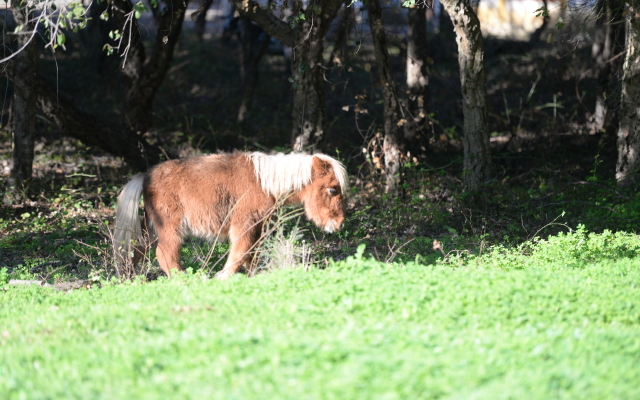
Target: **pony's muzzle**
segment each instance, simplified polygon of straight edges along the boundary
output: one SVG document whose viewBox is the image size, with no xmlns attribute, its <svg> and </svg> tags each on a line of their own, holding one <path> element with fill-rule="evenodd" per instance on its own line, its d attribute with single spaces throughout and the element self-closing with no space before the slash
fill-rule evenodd
<svg viewBox="0 0 640 400">
<path fill-rule="evenodd" d="M 342 222 L 338 222 L 334 220 L 329 220 L 329 221 L 325 227 L 324 230 L 329 233 L 332 233 L 341 229 L 342 225 L 343 225 Z"/>
</svg>

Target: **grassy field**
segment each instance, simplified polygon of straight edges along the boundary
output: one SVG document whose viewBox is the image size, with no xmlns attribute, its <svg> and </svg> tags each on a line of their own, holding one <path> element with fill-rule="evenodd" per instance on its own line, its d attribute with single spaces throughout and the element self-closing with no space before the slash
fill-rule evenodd
<svg viewBox="0 0 640 400">
<path fill-rule="evenodd" d="M 113 284 L 65 293 L 43 288 L 0 288 L 0 398 L 73 398 L 376 399 L 444 398 L 469 399 L 629 399 L 640 398 L 640 242 L 635 235 L 619 233 L 588 234 L 582 230 L 534 241 L 514 249 L 492 248 L 482 256 L 451 257 L 427 266 L 419 263 L 385 264 L 358 254 L 321 270 L 281 270 L 251 278 L 238 276 L 223 284 L 196 273 L 145 283 Z"/>
</svg>

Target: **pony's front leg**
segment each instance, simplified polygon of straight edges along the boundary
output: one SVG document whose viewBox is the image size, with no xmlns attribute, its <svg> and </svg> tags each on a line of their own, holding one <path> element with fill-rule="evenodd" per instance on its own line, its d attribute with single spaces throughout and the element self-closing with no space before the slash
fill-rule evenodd
<svg viewBox="0 0 640 400">
<path fill-rule="evenodd" d="M 181 240 L 179 236 L 173 232 L 168 232 L 158 232 L 158 242 L 156 250 L 156 257 L 162 270 L 167 276 L 171 276 L 171 271 L 175 270 L 179 271 L 182 270 L 179 259 L 181 243 Z"/>
<path fill-rule="evenodd" d="M 229 232 L 230 249 L 228 258 L 223 269 L 215 274 L 215 278 L 222 280 L 226 280 L 236 273 L 241 266 L 249 267 L 253 258 L 253 248 L 258 239 L 261 228 L 260 225 L 248 229 L 232 226 Z"/>
</svg>

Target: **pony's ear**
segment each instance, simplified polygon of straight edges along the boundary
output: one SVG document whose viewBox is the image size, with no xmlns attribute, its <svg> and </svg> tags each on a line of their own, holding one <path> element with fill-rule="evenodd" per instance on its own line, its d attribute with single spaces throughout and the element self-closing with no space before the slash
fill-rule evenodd
<svg viewBox="0 0 640 400">
<path fill-rule="evenodd" d="M 312 173 L 317 175 L 318 176 L 323 176 L 329 173 L 332 169 L 332 167 L 330 163 L 325 160 L 321 159 L 320 157 L 314 156 L 312 160 Z"/>
</svg>

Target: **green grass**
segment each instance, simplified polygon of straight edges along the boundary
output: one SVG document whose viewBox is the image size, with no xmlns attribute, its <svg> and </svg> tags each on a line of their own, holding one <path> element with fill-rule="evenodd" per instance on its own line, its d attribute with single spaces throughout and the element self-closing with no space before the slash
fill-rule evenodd
<svg viewBox="0 0 640 400">
<path fill-rule="evenodd" d="M 249 279 L 239 276 L 224 284 L 196 274 L 148 283 L 121 284 L 63 293 L 46 289 L 6 287 L 0 294 L 0 398 L 89 398 L 366 399 L 452 398 L 467 399 L 547 399 L 552 398 L 623 399 L 640 398 L 640 261 L 637 235 L 617 234 L 603 241 L 603 236 L 576 232 L 548 239 L 526 249 L 507 250 L 491 248 L 487 254 L 503 254 L 502 263 L 487 263 L 486 255 L 426 266 L 417 264 L 391 265 L 356 256 L 322 270 L 282 270 Z M 590 250 L 600 246 L 604 251 L 568 251 L 581 240 Z M 548 263 L 553 254 L 562 255 L 562 263 Z"/>
</svg>

